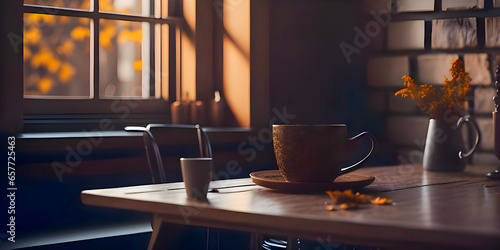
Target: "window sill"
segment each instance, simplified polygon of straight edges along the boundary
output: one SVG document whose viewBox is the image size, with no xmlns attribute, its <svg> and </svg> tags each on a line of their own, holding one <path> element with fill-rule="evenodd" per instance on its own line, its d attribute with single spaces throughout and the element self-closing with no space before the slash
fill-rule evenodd
<svg viewBox="0 0 500 250">
<path fill-rule="evenodd" d="M 78 138 L 99 137 L 142 137 L 142 132 L 112 131 L 81 131 L 79 132 L 40 132 L 22 133 L 15 136 L 20 139 L 53 139 L 57 138 L 62 139 Z M 245 133 L 249 133 L 253 130 L 249 128 L 229 127 L 204 127 L 203 130 L 209 134 L 218 135 L 222 134 Z"/>
<path fill-rule="evenodd" d="M 79 143 L 89 145 L 89 141 L 95 150 L 104 150 L 109 151 L 109 157 L 113 158 L 120 154 L 123 158 L 123 152 L 112 152 L 116 150 L 124 150 L 130 153 L 135 152 L 132 155 L 143 153 L 144 149 L 141 132 L 113 131 L 81 131 L 79 132 L 42 132 L 22 133 L 17 135 L 18 143 L 17 151 L 21 153 L 34 153 L 38 155 L 44 152 L 58 152 L 65 151 L 69 148 L 76 148 Z M 253 129 L 232 127 L 207 127 L 203 128 L 207 133 L 213 146 L 219 144 L 229 144 L 240 143 L 247 140 L 248 136 L 252 133 Z"/>
<path fill-rule="evenodd" d="M 55 179 L 54 162 L 59 166 L 69 166 L 68 172 L 64 172 L 64 177 L 97 176 L 111 176 L 119 174 L 130 174 L 147 176 L 148 171 L 143 139 L 141 132 L 111 131 L 84 131 L 80 132 L 61 132 L 23 133 L 16 136 L 16 155 L 19 174 L 28 178 L 44 178 Z M 229 162 L 238 162 L 242 168 L 241 176 L 248 176 L 247 172 L 260 170 L 264 166 L 268 166 L 269 162 L 273 162 L 272 143 L 261 144 L 258 149 L 249 144 L 258 136 L 256 129 L 240 128 L 214 128 L 206 127 L 205 129 L 211 141 L 212 149 L 214 153 L 214 163 L 219 170 L 225 168 Z M 247 151 L 241 152 L 242 144 Z"/>
</svg>

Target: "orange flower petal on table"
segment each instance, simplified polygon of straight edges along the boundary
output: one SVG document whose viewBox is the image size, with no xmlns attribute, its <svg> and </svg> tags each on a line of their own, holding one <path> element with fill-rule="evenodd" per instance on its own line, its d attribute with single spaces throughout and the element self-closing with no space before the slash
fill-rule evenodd
<svg viewBox="0 0 500 250">
<path fill-rule="evenodd" d="M 371 197 L 370 196 L 365 194 L 361 194 L 358 192 L 357 194 L 356 192 L 356 197 L 358 202 L 363 203 L 367 203 L 369 202 Z"/>
<path fill-rule="evenodd" d="M 353 195 L 351 190 L 347 190 L 343 192 L 341 191 L 335 190 L 337 191 L 326 191 L 326 192 L 334 202 L 339 203 L 351 202 L 355 202 L 356 201 L 356 197 Z"/>
<path fill-rule="evenodd" d="M 343 203 L 339 205 L 339 208 L 343 210 L 351 209 L 356 208 L 357 208 L 359 204 L 358 203 L 354 203 L 350 202 L 352 203 Z"/>
<path fill-rule="evenodd" d="M 365 194 L 360 194 L 358 191 L 355 195 L 351 190 L 340 191 L 336 190 L 338 191 L 326 191 L 326 192 L 334 202 L 338 204 L 347 203 L 368 203 L 370 199 L 370 196 Z"/>
<path fill-rule="evenodd" d="M 338 207 L 340 209 L 344 210 L 349 209 L 353 209 L 358 207 L 362 204 L 371 203 L 379 205 L 386 204 L 392 204 L 392 200 L 387 198 L 378 197 L 374 199 L 369 195 L 365 194 L 357 193 L 353 194 L 352 190 L 339 191 L 338 190 L 334 191 L 325 191 L 335 203 Z M 332 211 L 336 210 L 334 205 L 327 206 L 328 210 Z"/>
<path fill-rule="evenodd" d="M 387 198 L 376 197 L 378 198 L 375 199 L 370 201 L 374 204 L 379 205 L 383 205 L 392 204 L 392 200 Z"/>
</svg>

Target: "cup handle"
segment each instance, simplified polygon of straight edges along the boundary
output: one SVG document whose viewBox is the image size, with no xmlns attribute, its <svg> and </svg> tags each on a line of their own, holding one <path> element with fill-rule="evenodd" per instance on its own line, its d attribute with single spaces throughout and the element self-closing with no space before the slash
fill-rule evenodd
<svg viewBox="0 0 500 250">
<path fill-rule="evenodd" d="M 472 148 L 467 153 L 463 153 L 461 150 L 458 154 L 458 155 L 460 159 L 464 159 L 467 158 L 472 155 L 472 154 L 476 149 L 481 140 L 481 133 L 478 127 L 477 123 L 474 119 L 473 120 L 469 114 L 463 115 L 465 116 L 460 117 L 458 121 L 457 122 L 457 129 L 458 129 L 462 126 L 464 122 L 468 122 L 474 129 L 476 133 L 476 139 L 474 144 Z"/>
<path fill-rule="evenodd" d="M 356 163 L 350 166 L 341 169 L 340 175 L 348 173 L 353 171 L 359 168 L 361 165 L 363 163 L 375 152 L 376 148 L 376 140 L 374 136 L 367 132 L 363 132 L 358 135 L 348 140 L 348 148 L 351 149 L 361 140 L 363 136 L 367 136 L 371 141 L 371 146 L 372 144 L 370 151 L 363 159 Z"/>
</svg>

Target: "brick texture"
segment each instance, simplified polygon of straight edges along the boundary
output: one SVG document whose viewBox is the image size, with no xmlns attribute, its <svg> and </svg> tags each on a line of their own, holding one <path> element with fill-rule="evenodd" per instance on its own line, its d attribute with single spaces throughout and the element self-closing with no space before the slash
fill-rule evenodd
<svg viewBox="0 0 500 250">
<path fill-rule="evenodd" d="M 438 19 L 432 20 L 432 49 L 449 49 L 472 48 L 477 46 L 477 28 L 476 19 L 468 17 L 467 18 L 447 19 Z"/>
<path fill-rule="evenodd" d="M 494 111 L 494 103 L 492 99 L 495 94 L 495 90 L 492 86 L 487 88 L 476 88 L 474 91 L 474 112 L 480 114 L 488 114 Z"/>
<path fill-rule="evenodd" d="M 408 50 L 424 49 L 424 33 L 425 35 L 424 26 L 424 20 L 417 20 L 415 21 L 411 21 L 393 22 L 389 24 L 388 29 L 388 49 L 393 50 L 399 50 L 410 49 Z"/>
<path fill-rule="evenodd" d="M 381 87 L 388 86 L 403 86 L 403 81 L 401 77 L 409 74 L 409 56 L 397 56 L 395 57 L 379 57 L 371 58 L 368 62 L 368 68 L 367 77 L 368 85 Z"/>
<path fill-rule="evenodd" d="M 399 0 L 397 1 L 396 2 L 396 11 L 399 12 L 406 12 L 425 11 L 433 11 L 434 9 L 434 0 Z"/>
<path fill-rule="evenodd" d="M 489 70 L 488 54 L 484 53 L 478 54 L 464 54 L 464 60 L 465 70 L 469 73 L 472 79 L 471 82 L 472 85 L 490 85 L 492 81 L 491 78 L 491 74 Z"/>
<path fill-rule="evenodd" d="M 422 55 L 417 57 L 418 67 L 418 81 L 422 83 L 431 84 L 444 84 L 444 76 L 451 78 L 449 71 L 451 64 L 453 60 L 458 58 L 458 54 L 430 54 L 428 55 Z"/>
<path fill-rule="evenodd" d="M 442 10 L 445 11 L 461 10 L 474 9 L 483 9 L 484 7 L 484 0 L 442 0 Z"/>
<path fill-rule="evenodd" d="M 485 18 L 485 33 L 486 37 L 485 42 L 486 47 L 500 47 L 500 17 L 488 17 L 490 18 Z"/>
</svg>

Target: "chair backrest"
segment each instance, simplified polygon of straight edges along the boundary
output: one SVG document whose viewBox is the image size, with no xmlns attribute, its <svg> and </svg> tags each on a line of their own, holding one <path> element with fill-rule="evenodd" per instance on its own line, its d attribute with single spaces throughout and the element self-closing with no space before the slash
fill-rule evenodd
<svg viewBox="0 0 500 250">
<path fill-rule="evenodd" d="M 208 136 L 199 125 L 160 124 L 150 124 L 145 127 L 126 127 L 125 131 L 139 131 L 143 132 L 143 138 L 148 162 L 153 183 L 164 183 L 168 182 L 168 177 L 166 173 L 165 167 L 179 165 L 179 158 L 184 157 L 205 157 L 212 158 L 212 152 L 210 142 Z M 167 156 L 174 160 L 169 162 Z M 180 168 L 175 168 L 180 174 Z"/>
</svg>

